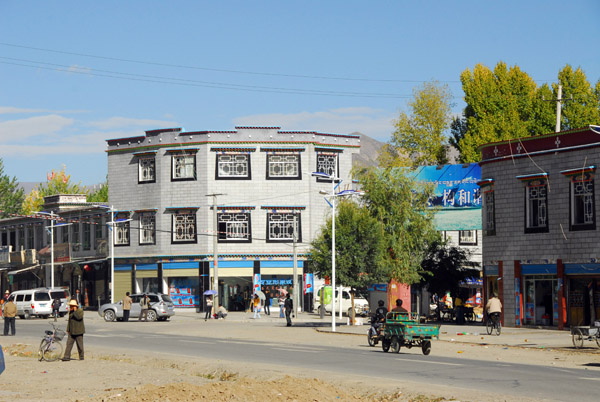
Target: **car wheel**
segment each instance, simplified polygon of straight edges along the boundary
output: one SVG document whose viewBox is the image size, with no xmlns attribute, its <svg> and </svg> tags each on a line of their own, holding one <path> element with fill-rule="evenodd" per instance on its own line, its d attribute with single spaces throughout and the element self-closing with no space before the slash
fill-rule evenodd
<svg viewBox="0 0 600 402">
<path fill-rule="evenodd" d="M 422 343 L 422 351 L 423 355 L 429 355 L 431 351 L 431 342 L 427 340 Z"/>
<path fill-rule="evenodd" d="M 31 317 L 31 316 L 30 312 L 26 311 L 25 310 L 23 317 L 25 319 L 30 319 Z"/>
<path fill-rule="evenodd" d="M 397 336 L 393 336 L 391 340 L 391 348 L 394 353 L 399 353 L 401 346 L 399 338 Z"/>
<path fill-rule="evenodd" d="M 156 311 L 149 309 L 147 315 L 147 320 L 150 321 L 156 321 L 158 316 L 157 315 Z"/>
<path fill-rule="evenodd" d="M 116 316 L 114 310 L 113 310 L 107 309 L 109 310 L 105 310 L 103 314 L 103 317 L 106 322 L 111 322 L 115 320 Z"/>
</svg>

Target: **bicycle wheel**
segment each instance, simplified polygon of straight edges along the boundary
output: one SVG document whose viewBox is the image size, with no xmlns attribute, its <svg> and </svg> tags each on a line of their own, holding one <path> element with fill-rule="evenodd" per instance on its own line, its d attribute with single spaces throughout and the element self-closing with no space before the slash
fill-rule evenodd
<svg viewBox="0 0 600 402">
<path fill-rule="evenodd" d="M 492 318 L 490 317 L 489 316 L 486 322 L 486 330 L 488 335 L 491 335 L 494 327 L 494 323 Z"/>
<path fill-rule="evenodd" d="M 501 323 L 499 319 L 498 319 L 495 324 L 495 327 L 496 335 L 499 336 L 501 332 Z"/>
<path fill-rule="evenodd" d="M 575 348 L 579 349 L 583 347 L 584 342 L 584 338 L 582 333 L 580 329 L 576 328 L 574 328 L 572 334 L 572 341 Z"/>
<path fill-rule="evenodd" d="M 50 344 L 44 349 L 43 356 L 45 360 L 50 362 L 55 361 L 61 358 L 63 352 L 63 348 L 62 344 L 58 341 L 55 341 Z"/>
<path fill-rule="evenodd" d="M 48 342 L 46 339 L 42 339 L 38 350 L 38 360 L 41 361 L 44 359 L 43 354 L 45 347 Z"/>
</svg>

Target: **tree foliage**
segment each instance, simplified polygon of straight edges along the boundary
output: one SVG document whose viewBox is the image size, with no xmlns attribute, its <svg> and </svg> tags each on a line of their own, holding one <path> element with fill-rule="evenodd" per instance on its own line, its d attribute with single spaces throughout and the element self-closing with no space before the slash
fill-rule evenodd
<svg viewBox="0 0 600 402">
<path fill-rule="evenodd" d="M 109 190 L 108 185 L 108 180 L 101 184 L 99 188 L 92 191 L 88 192 L 87 198 L 87 202 L 102 203 L 108 203 Z"/>
<path fill-rule="evenodd" d="M 7 175 L 4 174 L 3 160 L 0 157 L 0 218 L 4 218 L 9 217 L 8 213 L 13 213 L 17 214 L 21 212 L 21 208 L 24 198 L 24 193 L 23 189 L 19 188 L 16 177 L 11 178 Z"/>
<path fill-rule="evenodd" d="M 457 296 L 459 289 L 459 283 L 467 278 L 479 276 L 479 270 L 466 266 L 469 256 L 468 252 L 463 249 L 456 247 L 450 247 L 441 242 L 433 242 L 428 250 L 426 258 L 422 262 L 423 276 L 420 284 L 427 287 L 429 292 L 441 295 L 448 291 Z"/>
<path fill-rule="evenodd" d="M 382 254 L 383 250 L 382 243 L 383 237 L 381 225 L 372 217 L 367 209 L 351 201 L 342 201 L 336 209 L 336 282 L 354 289 L 364 289 L 370 284 L 375 283 L 386 282 L 389 278 L 386 268 L 382 263 Z M 321 277 L 331 276 L 332 270 L 331 262 L 332 230 L 332 220 L 330 216 L 318 236 L 312 241 L 311 260 L 311 266 L 315 267 L 315 272 Z"/>
<path fill-rule="evenodd" d="M 556 112 L 557 84 L 544 84 L 538 87 L 534 80 L 517 66 L 509 67 L 500 61 L 493 70 L 480 64 L 476 65 L 472 71 L 467 69 L 460 75 L 466 104 L 462 117 L 454 119 L 451 125 L 451 143 L 459 148 L 461 162 L 476 162 L 480 160 L 479 146 L 488 143 L 550 133 L 555 130 Z M 574 99 L 563 104 L 562 123 L 562 130 L 584 127 L 589 124 L 596 124 L 600 119 L 600 81 L 596 88 L 592 88 L 581 69 L 574 70 L 567 64 L 559 73 L 558 78 L 563 87 L 563 99 L 570 99 L 572 94 Z"/>
<path fill-rule="evenodd" d="M 420 265 L 431 243 L 439 239 L 439 234 L 436 230 L 433 223 L 434 209 L 428 206 L 429 200 L 433 193 L 433 186 L 417 183 L 413 178 L 410 169 L 378 169 L 372 168 L 358 173 L 358 178 L 362 189 L 365 193 L 363 201 L 366 208 L 382 227 L 384 251 L 382 255 L 382 264 L 388 270 L 390 278 L 409 285 L 420 281 Z"/>
<path fill-rule="evenodd" d="M 23 205 L 23 212 L 28 214 L 42 210 L 44 202 L 44 197 L 59 194 L 86 194 L 87 196 L 88 191 L 80 182 L 75 184 L 71 182 L 71 175 L 66 175 L 66 166 L 63 165 L 62 169 L 57 172 L 53 169 L 51 173 L 47 173 L 47 180 L 45 184 L 37 185 L 25 198 Z"/>
<path fill-rule="evenodd" d="M 398 119 L 394 123 L 395 129 L 388 147 L 383 153 L 380 159 L 381 166 L 387 167 L 398 166 L 409 166 L 411 161 L 413 165 L 443 164 L 447 162 L 446 152 L 447 138 L 447 130 L 451 121 L 451 93 L 448 87 L 435 81 L 428 82 L 413 90 L 413 99 L 407 103 L 411 113 L 400 112 Z M 388 157 L 395 154 L 404 157 L 399 160 Z"/>
</svg>

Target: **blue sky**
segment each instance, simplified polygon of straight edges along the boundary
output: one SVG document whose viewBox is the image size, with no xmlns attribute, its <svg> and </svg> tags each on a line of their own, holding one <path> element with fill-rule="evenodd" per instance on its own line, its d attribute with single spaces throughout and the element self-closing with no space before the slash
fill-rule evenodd
<svg viewBox="0 0 600 402">
<path fill-rule="evenodd" d="M 582 67 L 592 84 L 600 78 L 600 59 L 598 53 L 600 2 L 596 0 L 554 1 L 349 1 L 106 1 L 98 2 L 66 1 L 54 2 L 0 1 L 0 153 L 6 173 L 22 181 L 44 181 L 47 172 L 65 165 L 74 180 L 90 185 L 104 181 L 106 173 L 105 139 L 138 135 L 148 130 L 164 127 L 183 127 L 187 130 L 232 130 L 235 125 L 276 125 L 285 130 L 312 130 L 337 133 L 360 132 L 386 142 L 393 131 L 393 120 L 411 96 L 413 88 L 425 81 L 437 80 L 448 85 L 454 96 L 456 113 L 464 107 L 459 73 L 480 63 L 492 67 L 501 61 L 518 66 L 540 83 L 556 81 L 558 71 L 566 64 Z"/>
</svg>

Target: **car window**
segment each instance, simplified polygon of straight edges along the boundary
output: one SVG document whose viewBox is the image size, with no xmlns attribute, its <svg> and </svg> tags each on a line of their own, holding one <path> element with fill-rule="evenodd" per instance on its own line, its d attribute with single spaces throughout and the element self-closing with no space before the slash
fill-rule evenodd
<svg viewBox="0 0 600 402">
<path fill-rule="evenodd" d="M 343 290 L 343 294 L 342 294 L 344 299 L 350 299 L 350 294 L 348 292 L 344 291 Z"/>
<path fill-rule="evenodd" d="M 17 295 L 16 296 L 16 301 L 19 302 L 23 301 L 24 295 L 20 294 L 19 294 Z"/>
<path fill-rule="evenodd" d="M 132 302 L 135 303 L 139 303 L 140 297 L 140 295 L 131 295 L 130 297 L 132 298 Z"/>
<path fill-rule="evenodd" d="M 25 302 L 30 301 L 31 301 L 31 296 L 33 295 L 29 294 L 25 294 L 24 296 L 24 300 Z"/>
<path fill-rule="evenodd" d="M 154 303 L 159 302 L 159 299 L 157 295 L 149 295 L 149 299 L 150 303 Z"/>
<path fill-rule="evenodd" d="M 60 298 L 58 299 L 63 299 L 67 298 L 67 292 L 65 291 L 51 291 L 51 298 L 53 299 Z"/>
<path fill-rule="evenodd" d="M 168 303 L 172 303 L 172 300 L 169 295 L 163 294 L 161 296 L 163 301 Z"/>
<path fill-rule="evenodd" d="M 34 300 L 37 301 L 47 301 L 51 300 L 50 296 L 48 292 L 35 292 L 34 295 Z"/>
</svg>

